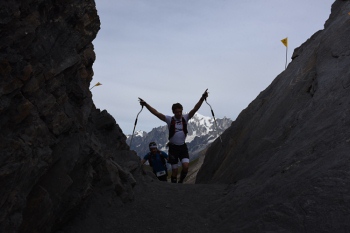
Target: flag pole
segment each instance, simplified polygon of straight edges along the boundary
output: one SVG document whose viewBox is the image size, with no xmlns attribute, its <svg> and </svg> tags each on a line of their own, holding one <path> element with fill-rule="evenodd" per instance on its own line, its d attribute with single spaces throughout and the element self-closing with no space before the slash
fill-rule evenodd
<svg viewBox="0 0 350 233">
<path fill-rule="evenodd" d="M 288 46 L 288 37 L 285 38 L 280 41 L 285 45 L 286 49 L 286 56 L 285 69 L 286 69 L 287 64 L 287 60 Z"/>
<path fill-rule="evenodd" d="M 286 57 L 285 68 L 286 70 L 287 62 L 287 56 L 288 50 L 288 46 L 286 46 Z"/>
</svg>

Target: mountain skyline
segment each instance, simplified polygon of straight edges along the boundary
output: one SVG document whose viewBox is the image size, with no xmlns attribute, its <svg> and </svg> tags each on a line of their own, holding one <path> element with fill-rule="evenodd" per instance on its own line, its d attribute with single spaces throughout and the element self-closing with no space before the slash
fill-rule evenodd
<svg viewBox="0 0 350 233">
<path fill-rule="evenodd" d="M 216 126 L 213 118 L 196 113 L 188 122 L 188 133 L 186 139 L 190 155 L 190 160 L 197 158 L 198 153 L 212 143 L 216 139 L 231 125 L 232 121 L 231 119 L 225 117 L 221 119 L 220 118 L 216 119 L 217 127 Z M 140 130 L 135 131 L 130 149 L 135 151 L 139 157 L 143 157 L 149 151 L 148 146 L 149 142 L 154 141 L 158 144 L 158 149 L 167 152 L 167 148 L 166 145 L 168 141 L 168 129 L 167 125 L 163 125 L 154 128 L 149 132 L 144 131 Z M 131 134 L 128 134 L 126 142 L 130 147 Z"/>
</svg>

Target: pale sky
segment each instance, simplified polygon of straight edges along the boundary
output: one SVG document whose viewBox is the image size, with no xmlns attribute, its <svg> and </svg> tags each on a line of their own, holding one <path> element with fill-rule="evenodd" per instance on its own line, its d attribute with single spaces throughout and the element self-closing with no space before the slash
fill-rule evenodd
<svg viewBox="0 0 350 233">
<path fill-rule="evenodd" d="M 287 65 L 290 61 L 293 51 L 319 30 L 324 29 L 324 23 L 328 19 L 334 0 L 247 0 L 243 1 L 223 0 L 95 0 L 102 27 L 93 43 L 95 48 L 96 60 L 93 66 L 94 74 L 91 87 L 99 81 L 102 85 L 91 89 L 94 103 L 101 111 L 105 109 L 113 116 L 125 134 L 132 134 L 136 117 L 141 108 L 138 101 L 139 96 L 164 115 L 172 115 L 171 108 L 172 104 L 178 102 L 182 104 L 185 112 L 189 112 L 199 100 L 203 92 L 208 88 L 209 94 L 207 101 L 212 106 L 216 118 L 228 117 L 233 120 L 285 69 L 286 57 L 286 48 L 280 41 L 288 36 Z M 140 130 L 149 131 L 154 128 L 165 124 L 144 108 L 139 115 L 135 131 Z M 212 116 L 209 106 L 204 102 L 198 113 L 207 116 Z"/>
</svg>

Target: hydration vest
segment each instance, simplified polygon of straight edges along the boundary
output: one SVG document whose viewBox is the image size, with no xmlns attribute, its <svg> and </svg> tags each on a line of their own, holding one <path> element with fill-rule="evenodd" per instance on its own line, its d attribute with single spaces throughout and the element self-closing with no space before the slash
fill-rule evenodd
<svg viewBox="0 0 350 233">
<path fill-rule="evenodd" d="M 176 121 L 174 117 L 173 118 L 172 116 L 170 125 L 169 130 L 169 138 L 167 139 L 171 140 L 169 139 L 174 136 L 175 132 L 175 129 Z M 186 136 L 188 132 L 187 127 L 186 121 L 185 120 L 183 116 L 182 119 L 182 124 L 183 128 L 182 128 L 185 135 Z"/>
<path fill-rule="evenodd" d="M 157 154 L 153 154 L 150 152 L 148 154 L 148 158 L 149 164 L 152 168 L 153 167 L 152 162 L 152 161 L 156 159 L 156 157 L 158 153 L 163 164 L 164 165 L 166 165 L 166 160 L 161 152 L 159 150 L 155 153 Z"/>
</svg>

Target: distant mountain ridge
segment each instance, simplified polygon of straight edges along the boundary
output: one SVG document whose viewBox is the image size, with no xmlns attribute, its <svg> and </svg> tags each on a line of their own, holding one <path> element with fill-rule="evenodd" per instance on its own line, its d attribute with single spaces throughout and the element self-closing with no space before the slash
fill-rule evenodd
<svg viewBox="0 0 350 233">
<path fill-rule="evenodd" d="M 225 117 L 221 119 L 216 119 L 217 127 L 216 129 L 214 120 L 212 117 L 204 116 L 198 113 L 197 113 L 188 121 L 188 134 L 186 140 L 188 147 L 190 155 L 190 161 L 198 157 L 198 152 L 204 149 L 223 133 L 225 129 L 231 126 L 232 120 Z M 168 141 L 168 136 L 169 134 L 167 125 L 163 125 L 152 129 L 150 132 L 140 131 L 135 132 L 132 144 L 130 149 L 137 152 L 138 156 L 142 157 L 149 152 L 148 146 L 149 142 L 154 141 L 158 144 L 158 148 L 167 152 L 166 145 Z M 127 139 L 126 141 L 128 145 L 130 145 L 131 137 L 133 135 L 126 135 Z"/>
</svg>

